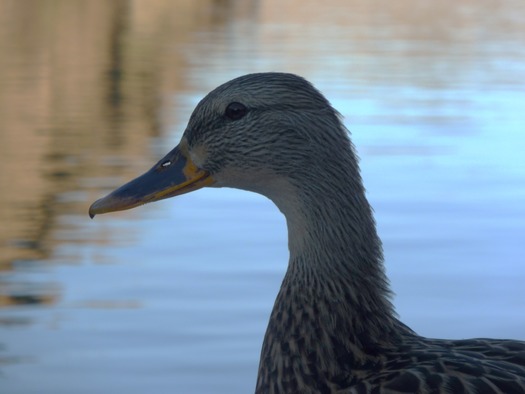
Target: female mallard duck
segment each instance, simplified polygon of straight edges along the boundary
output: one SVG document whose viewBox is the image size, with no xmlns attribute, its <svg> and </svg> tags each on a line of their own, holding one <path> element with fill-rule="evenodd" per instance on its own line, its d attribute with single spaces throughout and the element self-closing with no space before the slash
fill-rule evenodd
<svg viewBox="0 0 525 394">
<path fill-rule="evenodd" d="M 256 388 L 256 393 L 525 393 L 525 342 L 493 339 L 439 340 L 420 337 L 397 319 L 390 301 L 390 292 L 384 270 L 381 245 L 360 176 L 356 156 L 347 132 L 336 112 L 322 94 L 301 77 L 282 73 L 264 73 L 242 76 L 217 88 L 206 96 L 195 109 L 180 143 L 148 172 L 94 203 L 90 208 L 90 215 L 128 209 L 150 202 L 186 193 L 206 186 L 239 188 L 259 193 L 271 199 L 286 217 L 289 236 L 289 266 L 274 306 L 263 344 Z"/>
</svg>

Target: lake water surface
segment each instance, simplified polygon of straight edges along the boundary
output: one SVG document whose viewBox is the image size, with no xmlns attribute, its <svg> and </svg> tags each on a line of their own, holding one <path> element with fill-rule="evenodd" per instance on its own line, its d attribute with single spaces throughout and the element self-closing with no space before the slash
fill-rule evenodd
<svg viewBox="0 0 525 394">
<path fill-rule="evenodd" d="M 361 159 L 362 172 L 384 246 L 387 270 L 396 296 L 393 300 L 401 319 L 421 335 L 446 338 L 493 337 L 525 339 L 525 4 L 521 1 L 330 1 L 144 1 L 0 1 L 0 392 L 13 394 L 126 393 L 253 393 L 262 341 L 271 309 L 285 271 L 288 257 L 285 220 L 269 200 L 255 194 L 229 189 L 207 189 L 126 212 L 89 219 L 86 209 L 96 199 L 145 170 L 176 145 L 195 104 L 211 89 L 234 77 L 251 72 L 283 71 L 301 74 L 315 84 L 344 116 Z"/>
</svg>

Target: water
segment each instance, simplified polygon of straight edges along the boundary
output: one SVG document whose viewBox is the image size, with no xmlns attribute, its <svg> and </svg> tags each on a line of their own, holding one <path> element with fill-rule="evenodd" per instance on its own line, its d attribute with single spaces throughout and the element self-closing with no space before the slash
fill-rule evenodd
<svg viewBox="0 0 525 394">
<path fill-rule="evenodd" d="M 387 268 L 396 295 L 394 301 L 401 319 L 422 335 L 447 338 L 498 337 L 525 339 L 525 244 L 524 240 L 525 204 L 525 63 L 525 9 L 521 1 L 494 2 L 334 1 L 321 6 L 316 2 L 216 2 L 210 1 L 20 2 L 0 0 L 0 390 L 7 393 L 179 392 L 204 393 L 241 393 L 253 391 L 262 337 L 287 261 L 285 221 L 269 201 L 257 195 L 234 190 L 205 190 L 131 211 L 89 219 L 86 210 L 92 201 L 146 169 L 176 144 L 194 105 L 211 89 L 229 79 L 248 72 L 278 70 L 299 73 L 313 82 L 343 115 L 361 157 L 362 172 L 384 244 Z"/>
</svg>

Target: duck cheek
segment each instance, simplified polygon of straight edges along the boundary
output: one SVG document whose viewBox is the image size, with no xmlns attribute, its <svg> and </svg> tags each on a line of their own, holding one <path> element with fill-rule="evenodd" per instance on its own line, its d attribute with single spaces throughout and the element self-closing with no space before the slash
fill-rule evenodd
<svg viewBox="0 0 525 394">
<path fill-rule="evenodd" d="M 257 193 L 269 197 L 269 192 L 280 184 L 281 178 L 274 172 L 267 169 L 256 169 L 252 168 L 248 169 L 243 169 L 239 167 L 222 170 L 220 174 L 214 175 L 216 182 L 215 186 L 220 185 L 219 187 L 229 187 Z"/>
<path fill-rule="evenodd" d="M 237 167 L 225 166 L 215 173 L 216 184 L 214 185 L 217 187 L 228 187 L 245 189 L 247 181 L 245 173 Z"/>
<path fill-rule="evenodd" d="M 192 147 L 190 151 L 189 150 L 189 155 L 192 161 L 196 166 L 200 168 L 204 168 L 206 167 L 206 163 L 209 159 L 209 155 L 208 151 L 205 146 L 201 145 L 193 147 Z"/>
</svg>

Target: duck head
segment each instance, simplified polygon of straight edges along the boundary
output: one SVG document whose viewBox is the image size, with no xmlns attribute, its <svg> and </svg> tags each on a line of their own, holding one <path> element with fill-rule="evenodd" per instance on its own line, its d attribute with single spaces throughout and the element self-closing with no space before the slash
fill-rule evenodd
<svg viewBox="0 0 525 394">
<path fill-rule="evenodd" d="M 179 195 L 205 187 L 232 187 L 257 192 L 267 196 L 279 205 L 278 201 L 285 190 L 301 184 L 322 182 L 328 175 L 320 169 L 340 166 L 340 152 L 353 154 L 346 130 L 342 125 L 336 112 L 325 98 L 306 80 L 293 74 L 277 73 L 259 73 L 246 75 L 225 83 L 208 94 L 197 106 L 191 116 L 187 127 L 179 144 L 146 173 L 122 186 L 107 196 L 96 201 L 89 209 L 90 217 L 98 214 L 129 209 L 151 202 Z"/>
</svg>

